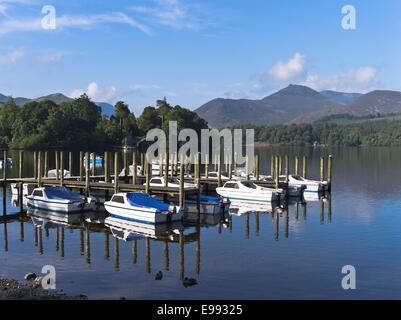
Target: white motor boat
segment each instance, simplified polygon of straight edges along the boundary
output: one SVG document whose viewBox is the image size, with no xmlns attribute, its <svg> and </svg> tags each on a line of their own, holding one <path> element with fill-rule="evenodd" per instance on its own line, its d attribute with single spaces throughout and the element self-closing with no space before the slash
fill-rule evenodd
<svg viewBox="0 0 401 320">
<path fill-rule="evenodd" d="M 282 198 L 285 198 L 285 196 L 292 197 L 302 197 L 303 193 L 307 186 L 303 184 L 299 185 L 290 185 L 290 183 L 289 182 L 288 187 L 289 188 L 284 189 L 284 194 L 282 194 Z M 268 182 L 274 185 L 276 181 L 269 175 L 270 176 L 264 176 L 258 181 L 267 182 Z M 279 182 L 284 183 L 287 177 L 283 176 L 279 176 Z"/>
<path fill-rule="evenodd" d="M 144 174 L 141 166 L 139 165 L 137 165 L 137 176 L 140 176 Z M 129 165 L 129 173 L 126 175 L 131 176 L 133 176 L 134 168 L 134 166 L 133 165 Z M 124 177 L 125 175 L 125 168 L 123 168 L 119 175 L 120 177 Z"/>
<path fill-rule="evenodd" d="M 51 169 L 53 170 L 49 170 L 47 176 L 49 178 L 56 178 L 57 170 L 55 169 Z M 63 171 L 64 175 L 64 178 L 70 178 L 71 176 L 71 175 L 70 171 L 64 169 Z M 60 168 L 58 171 L 58 178 L 60 179 L 62 170 Z"/>
<path fill-rule="evenodd" d="M 304 192 L 323 192 L 328 189 L 329 185 L 330 184 L 326 181 L 319 181 L 306 179 L 299 175 L 289 175 L 289 186 L 294 186 L 298 187 L 303 185 L 307 186 Z"/>
<path fill-rule="evenodd" d="M 142 239 L 146 237 L 156 239 L 162 236 L 168 236 L 172 234 L 178 234 L 184 231 L 184 228 L 182 222 L 174 222 L 171 224 L 153 224 L 143 223 L 135 221 L 127 221 L 129 220 L 113 217 L 112 216 L 105 219 L 105 226 L 110 229 L 114 237 L 127 242 L 129 241 Z"/>
<path fill-rule="evenodd" d="M 130 193 L 120 193 L 114 194 L 111 200 L 104 203 L 105 208 L 110 215 L 114 217 L 126 219 L 132 221 L 142 222 L 151 224 L 166 223 L 182 220 L 183 210 L 181 207 L 167 204 L 157 200 L 144 193 L 137 193 L 134 192 Z"/>
<path fill-rule="evenodd" d="M 23 184 L 23 196 L 25 197 L 31 194 L 35 188 L 35 186 L 30 184 Z M 11 183 L 11 187 L 12 195 L 14 196 L 18 196 L 19 190 L 19 183 Z"/>
<path fill-rule="evenodd" d="M 149 182 L 149 185 L 152 186 L 164 187 L 165 185 L 165 181 L 164 177 L 152 177 Z M 176 177 L 168 177 L 167 184 L 168 187 L 180 188 L 180 180 Z M 189 183 L 184 182 L 184 188 L 194 188 L 196 187 L 195 184 Z M 146 183 L 143 184 L 146 185 Z"/>
<path fill-rule="evenodd" d="M 258 186 L 251 181 L 245 181 L 231 180 L 233 181 L 226 182 L 223 187 L 216 188 L 216 192 L 220 195 L 231 200 L 238 200 L 254 202 L 254 201 L 263 202 L 271 202 L 280 200 L 280 196 L 284 193 L 284 189 L 275 189 Z"/>
<path fill-rule="evenodd" d="M 95 205 L 95 200 L 91 198 L 88 198 L 71 191 L 64 187 L 43 187 L 39 188 L 35 188 L 32 193 L 32 194 L 27 197 L 29 207 L 58 212 L 69 213 L 87 211 L 93 210 Z"/>
</svg>

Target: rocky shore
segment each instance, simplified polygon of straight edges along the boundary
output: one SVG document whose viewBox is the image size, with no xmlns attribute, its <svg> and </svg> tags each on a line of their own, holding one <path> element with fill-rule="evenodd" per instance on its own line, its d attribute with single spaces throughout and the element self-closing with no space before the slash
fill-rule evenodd
<svg viewBox="0 0 401 320">
<path fill-rule="evenodd" d="M 0 300 L 86 300 L 87 296 L 82 294 L 75 296 L 68 296 L 60 291 L 52 290 L 44 290 L 41 286 L 42 277 L 37 277 L 33 274 L 29 274 L 29 277 L 25 276 L 25 282 L 20 282 L 16 280 L 12 279 L 0 279 Z"/>
</svg>

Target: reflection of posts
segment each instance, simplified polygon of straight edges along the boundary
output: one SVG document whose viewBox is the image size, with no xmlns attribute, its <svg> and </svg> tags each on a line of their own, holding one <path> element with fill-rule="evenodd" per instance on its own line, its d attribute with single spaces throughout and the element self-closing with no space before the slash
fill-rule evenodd
<svg viewBox="0 0 401 320">
<path fill-rule="evenodd" d="M 61 227 L 61 257 L 64 258 L 64 229 L 65 228 Z"/>
<path fill-rule="evenodd" d="M 58 225 L 56 228 L 56 251 L 59 251 L 59 237 L 60 233 Z"/>
<path fill-rule="evenodd" d="M 200 270 L 200 226 L 198 223 L 198 226 L 196 228 L 197 232 L 196 249 L 196 274 L 198 274 L 199 276 Z"/>
<path fill-rule="evenodd" d="M 22 222 L 20 222 L 20 241 L 23 242 L 24 242 L 24 223 Z"/>
<path fill-rule="evenodd" d="M 307 210 L 306 209 L 307 205 L 306 201 L 303 205 L 303 216 L 304 220 L 306 220 L 307 214 Z"/>
<path fill-rule="evenodd" d="M 258 235 L 259 235 L 259 212 L 256 212 L 255 215 L 255 234 Z"/>
<path fill-rule="evenodd" d="M 108 260 L 110 256 L 109 249 L 109 234 L 108 232 L 104 232 L 105 242 L 105 254 L 104 256 L 105 260 Z"/>
<path fill-rule="evenodd" d="M 166 239 L 164 242 L 164 260 L 165 270 L 168 271 L 169 269 L 169 251 L 168 242 Z"/>
<path fill-rule="evenodd" d="M 119 241 L 117 237 L 114 237 L 114 268 L 118 270 L 120 266 L 119 263 Z"/>
<path fill-rule="evenodd" d="M 91 264 L 90 253 L 90 233 L 88 228 L 86 228 L 86 234 L 85 232 L 86 236 L 86 260 L 87 264 Z"/>
<path fill-rule="evenodd" d="M 137 240 L 133 240 L 132 249 L 133 260 L 133 264 L 136 264 L 137 262 Z"/>
<path fill-rule="evenodd" d="M 299 217 L 299 206 L 298 201 L 295 206 L 295 217 L 297 221 Z"/>
<path fill-rule="evenodd" d="M 245 226 L 245 230 L 246 238 L 249 238 L 249 213 L 246 213 Z"/>
<path fill-rule="evenodd" d="M 39 253 L 42 254 L 43 254 L 43 245 L 42 232 L 42 228 L 40 227 L 38 227 L 38 231 L 39 243 Z"/>
<path fill-rule="evenodd" d="M 149 237 L 146 237 L 145 241 L 146 243 L 146 271 L 149 275 L 151 273 L 150 256 L 150 241 Z"/>
<path fill-rule="evenodd" d="M 8 223 L 4 222 L 4 251 L 7 252 L 8 250 L 8 239 L 7 224 Z"/>
<path fill-rule="evenodd" d="M 324 200 L 323 202 L 324 198 L 322 197 L 321 196 L 320 203 L 320 221 L 322 225 L 324 222 Z"/>
<path fill-rule="evenodd" d="M 81 256 L 84 255 L 84 230 L 82 229 L 80 229 L 80 254 Z"/>
<path fill-rule="evenodd" d="M 288 205 L 285 210 L 285 237 L 288 238 L 289 230 L 289 214 Z"/>
<path fill-rule="evenodd" d="M 275 241 L 278 241 L 279 237 L 279 215 L 278 210 L 276 210 L 275 219 L 276 217 L 275 224 Z"/>
<path fill-rule="evenodd" d="M 331 224 L 332 219 L 331 206 L 331 193 L 329 193 L 328 196 L 328 219 Z"/>
<path fill-rule="evenodd" d="M 180 232 L 179 238 L 179 242 L 180 260 L 180 280 L 183 280 L 184 276 L 184 236 L 182 232 Z"/>
</svg>

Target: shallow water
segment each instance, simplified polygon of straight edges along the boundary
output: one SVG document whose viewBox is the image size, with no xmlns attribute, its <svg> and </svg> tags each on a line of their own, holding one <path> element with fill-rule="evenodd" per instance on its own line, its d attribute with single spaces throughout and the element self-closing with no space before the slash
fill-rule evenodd
<svg viewBox="0 0 401 320">
<path fill-rule="evenodd" d="M 56 269 L 56 286 L 71 296 L 82 292 L 92 299 L 118 299 L 123 296 L 132 299 L 363 299 L 401 299 L 401 170 L 400 166 L 401 148 L 342 148 L 330 149 L 294 148 L 259 148 L 261 173 L 269 173 L 271 154 L 289 154 L 292 169 L 294 156 L 308 155 L 308 177 L 317 179 L 319 175 L 319 157 L 333 154 L 333 182 L 331 199 L 310 199 L 303 204 L 289 203 L 288 215 L 284 209 L 278 220 L 269 212 L 227 216 L 224 221 L 219 217 L 201 216 L 201 226 L 187 224 L 176 226 L 171 230 L 152 230 L 159 235 L 148 240 L 142 237 L 134 241 L 117 240 L 103 224 L 83 223 L 83 228 L 54 225 L 50 228 L 35 229 L 32 218 L 0 225 L 0 276 L 21 280 L 27 272 L 40 273 L 43 265 L 53 265 Z M 356 290 L 343 290 L 341 284 L 343 276 L 341 270 L 344 265 L 353 265 L 356 269 Z M 7 214 L 19 211 L 12 204 L 11 191 L 7 188 Z M 181 277 L 195 278 L 199 283 L 192 287 L 183 287 Z M 27 164 L 24 173 L 25 177 L 30 174 L 29 162 L 33 157 L 27 153 L 24 158 Z M 156 282 L 155 275 L 162 269 L 163 279 Z M 16 163 L 9 176 L 17 175 Z M 10 153 L 14 161 L 18 161 L 17 154 Z M 102 213 L 92 219 L 102 219 Z M 180 229 L 183 235 L 180 248 Z"/>
</svg>

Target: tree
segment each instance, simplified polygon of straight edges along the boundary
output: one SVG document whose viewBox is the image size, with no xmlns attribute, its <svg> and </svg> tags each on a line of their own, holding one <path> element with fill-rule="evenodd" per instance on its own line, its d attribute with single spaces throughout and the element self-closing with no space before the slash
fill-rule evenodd
<svg viewBox="0 0 401 320">
<path fill-rule="evenodd" d="M 138 126 L 144 136 L 150 130 L 156 128 L 160 128 L 161 126 L 162 121 L 155 107 L 147 106 L 143 111 L 141 115 L 138 119 Z"/>
</svg>

